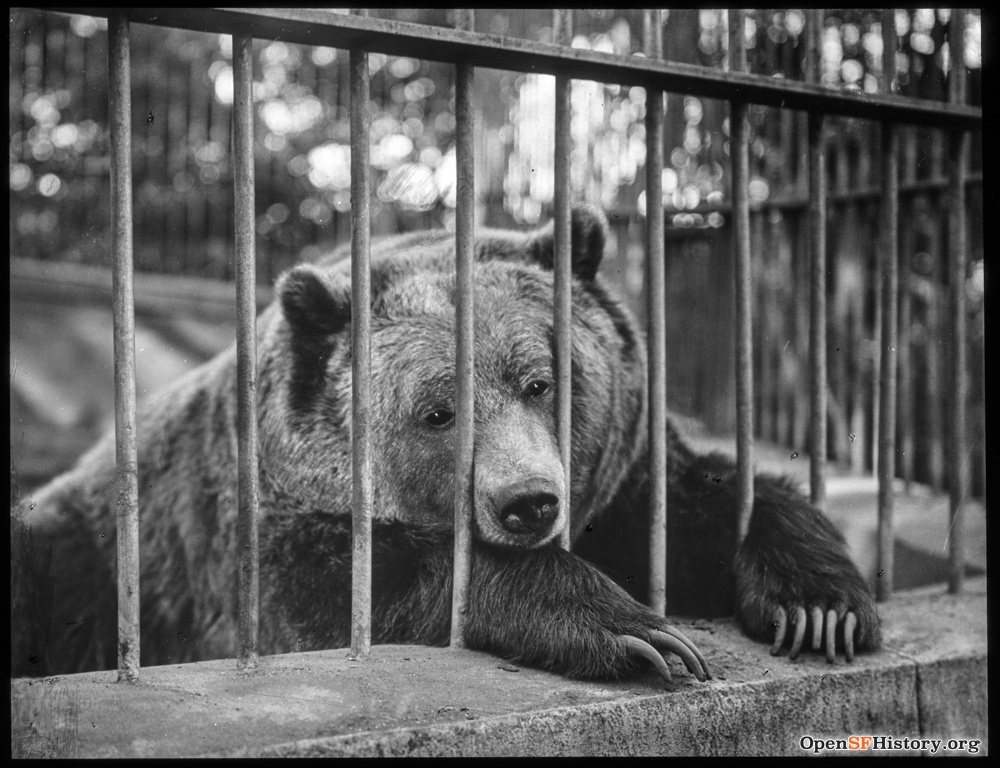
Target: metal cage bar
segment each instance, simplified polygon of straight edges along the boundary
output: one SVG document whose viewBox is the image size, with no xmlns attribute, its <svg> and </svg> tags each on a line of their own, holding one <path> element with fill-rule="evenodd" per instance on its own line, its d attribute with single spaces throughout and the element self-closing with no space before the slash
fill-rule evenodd
<svg viewBox="0 0 1000 768">
<path fill-rule="evenodd" d="M 255 232 L 253 126 L 253 94 L 252 38 L 244 34 L 233 35 L 234 100 L 233 105 L 234 214 L 236 262 L 237 326 L 238 474 L 238 638 L 237 667 L 241 670 L 256 667 L 258 652 L 259 600 L 258 503 L 259 499 L 258 440 L 256 398 L 257 369 Z"/>
<path fill-rule="evenodd" d="M 914 257 L 916 212 L 923 196 L 909 196 L 904 213 L 905 218 L 901 226 L 900 235 L 898 303 L 899 307 L 897 389 L 897 417 L 899 438 L 897 464 L 904 481 L 904 494 L 910 494 L 914 468 L 914 432 L 911 414 L 913 405 L 913 389 L 912 322 L 913 312 L 911 271 Z M 895 30 L 895 11 L 883 12 L 883 81 L 891 92 L 898 92 L 896 55 L 898 40 Z M 899 188 L 901 199 L 903 191 L 915 181 L 917 170 L 917 140 L 915 128 L 908 126 L 900 130 L 901 168 Z"/>
<path fill-rule="evenodd" d="M 810 388 L 810 498 L 813 504 L 822 505 L 826 497 L 827 425 L 826 229 L 827 219 L 827 179 L 824 134 L 825 122 L 823 114 L 813 111 L 808 114 L 809 224 L 810 246 L 810 327 L 809 350 Z M 813 10 L 809 19 L 810 27 L 806 37 L 806 58 L 808 74 L 812 82 L 819 82 L 819 37 L 824 17 L 824 10 Z"/>
<path fill-rule="evenodd" d="M 879 290 L 881 310 L 879 340 L 878 421 L 877 447 L 878 457 L 876 468 L 878 479 L 878 581 L 875 592 L 878 600 L 887 600 L 892 594 L 895 583 L 895 493 L 892 486 L 896 476 L 896 420 L 899 329 L 899 128 L 892 122 L 882 122 L 882 200 L 879 243 L 882 284 Z M 896 76 L 896 28 L 894 11 L 882 11 L 882 90 L 890 94 L 895 88 Z"/>
<path fill-rule="evenodd" d="M 942 351 L 937 344 L 928 344 L 925 348 L 925 394 L 923 404 L 927 411 L 927 427 L 925 439 L 928 449 L 928 468 L 931 488 L 934 493 L 940 493 L 944 486 L 945 463 L 944 426 L 945 415 L 940 406 L 947 366 L 942 361 Z M 935 264 L 941 264 L 945 259 L 940 226 L 941 217 L 934 204 L 938 202 L 936 195 L 928 204 L 928 214 L 933 221 L 927 232 L 926 250 Z M 943 325 L 942 314 L 946 311 L 938 291 L 929 291 L 926 300 L 926 326 L 934 332 L 939 333 Z"/>
<path fill-rule="evenodd" d="M 882 308 L 881 319 L 879 373 L 879 426 L 877 447 L 878 451 L 878 570 L 880 574 L 876 591 L 877 599 L 884 600 L 891 596 L 894 588 L 894 508 L 895 446 L 898 309 L 898 154 L 899 136 L 897 126 L 888 122 L 881 125 L 881 170 L 883 191 L 880 222 L 880 255 L 879 260 L 882 283 L 880 287 Z"/>
<path fill-rule="evenodd" d="M 739 528 L 741 541 L 748 531 L 754 495 L 753 458 L 753 401 L 752 294 L 749 199 L 749 132 L 746 101 L 732 100 L 730 116 L 730 152 L 732 168 L 733 231 L 735 302 L 737 446 L 738 501 Z M 746 71 L 747 63 L 744 35 L 746 11 L 741 10 L 729 10 L 729 46 L 730 68 L 738 72 Z"/>
<path fill-rule="evenodd" d="M 897 409 L 897 417 L 899 438 L 897 463 L 904 482 L 904 493 L 909 494 L 912 486 L 914 469 L 914 436 L 912 412 L 914 395 L 914 380 L 912 346 L 912 322 L 913 312 L 911 272 L 914 252 L 915 201 L 911 199 L 901 214 L 905 217 L 900 228 L 899 275 L 899 301 Z M 912 157 L 904 147 L 900 158 Z M 901 144 L 907 141 L 909 130 L 901 136 Z M 907 162 L 911 168 L 916 164 Z"/>
<path fill-rule="evenodd" d="M 460 63 L 456 68 L 455 104 L 456 124 L 456 270 L 456 417 L 457 443 L 455 455 L 455 490 L 454 560 L 452 601 L 451 646 L 465 647 L 464 633 L 469 603 L 472 560 L 473 489 L 474 475 L 474 251 L 475 217 L 474 156 L 474 116 L 472 104 L 474 69 L 470 64 Z M 459 13 L 458 23 L 471 29 L 474 24 L 473 10 Z"/>
<path fill-rule="evenodd" d="M 646 264 L 648 328 L 648 416 L 650 487 L 649 512 L 650 539 L 649 606 L 662 616 L 666 612 L 667 520 L 667 484 L 666 343 L 665 252 L 662 178 L 664 158 L 664 93 L 651 87 L 647 90 L 646 111 Z M 644 17 L 644 48 L 648 58 L 662 58 L 662 10 L 645 10 Z"/>
<path fill-rule="evenodd" d="M 567 519 L 560 535 L 560 545 L 565 549 L 570 549 L 572 524 L 571 451 L 572 344 L 571 333 L 572 288 L 570 156 L 572 149 L 570 132 L 571 112 L 571 78 L 557 74 L 555 88 L 554 197 L 554 325 L 556 372 L 556 399 L 557 433 L 564 480 L 564 502 Z M 569 47 L 572 41 L 573 25 L 572 11 L 568 9 L 555 9 L 553 13 L 554 38 L 557 43 Z"/>
<path fill-rule="evenodd" d="M 889 599 L 894 589 L 894 517 L 895 499 L 893 486 L 896 469 L 896 437 L 898 354 L 898 303 L 899 281 L 898 277 L 899 177 L 899 128 L 890 121 L 881 124 L 881 166 L 880 269 L 882 284 L 879 289 L 880 305 L 877 458 L 878 493 L 877 497 L 878 519 L 877 557 L 879 577 L 875 593 L 879 600 Z M 882 12 L 883 64 L 882 89 L 889 94 L 894 90 L 896 77 L 895 54 L 897 43 L 893 10 Z"/>
<path fill-rule="evenodd" d="M 371 551 L 373 494 L 370 432 L 371 408 L 370 335 L 371 331 L 370 280 L 370 169 L 369 165 L 370 141 L 370 91 L 367 50 L 352 49 L 350 53 L 351 199 L 352 245 L 351 249 L 352 323 L 352 587 L 351 656 L 365 656 L 370 652 L 372 567 Z"/>
<path fill-rule="evenodd" d="M 969 159 L 970 138 L 967 131 L 953 131 L 950 137 L 950 180 L 948 216 L 948 262 L 950 297 L 949 306 L 949 322 L 952 340 L 949 363 L 951 383 L 950 414 L 950 444 L 948 452 L 949 517 L 949 545 L 948 590 L 951 594 L 960 592 L 963 587 L 965 546 L 964 503 L 969 484 L 968 450 L 966 428 L 966 411 L 968 394 L 966 288 L 967 263 L 966 178 Z M 965 102 L 966 72 L 964 57 L 965 9 L 953 9 L 950 21 L 949 38 L 952 66 L 949 78 L 949 101 L 956 106 Z"/>
<path fill-rule="evenodd" d="M 113 241 L 113 309 L 117 516 L 118 594 L 118 681 L 138 681 L 140 666 L 140 610 L 138 500 L 138 471 L 136 421 L 135 332 L 133 278 L 133 234 L 129 20 L 121 14 L 113 13 L 109 15 L 108 36 L 112 235 Z"/>
</svg>

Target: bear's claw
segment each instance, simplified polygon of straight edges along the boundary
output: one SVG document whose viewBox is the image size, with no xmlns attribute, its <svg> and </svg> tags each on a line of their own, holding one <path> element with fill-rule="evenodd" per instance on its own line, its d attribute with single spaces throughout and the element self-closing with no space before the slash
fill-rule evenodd
<svg viewBox="0 0 1000 768">
<path fill-rule="evenodd" d="M 818 606 L 813 606 L 809 613 L 810 621 L 808 622 L 806 609 L 800 605 L 796 607 L 790 622 L 788 613 L 784 607 L 779 606 L 775 609 L 774 620 L 775 634 L 770 655 L 778 655 L 783 648 L 790 623 L 795 626 L 788 658 L 794 660 L 799 656 L 805 637 L 807 623 L 812 623 L 812 650 L 824 648 L 827 660 L 831 664 L 836 662 L 836 642 L 838 623 L 838 612 L 831 608 L 825 612 Z M 854 637 L 857 626 L 857 615 L 852 611 L 847 611 L 843 618 L 843 643 L 845 660 L 851 663 L 854 659 Z"/>
<path fill-rule="evenodd" d="M 822 632 L 823 626 L 823 610 L 818 606 L 813 606 L 811 613 L 813 630 L 812 645 L 812 650 L 819 650 L 822 646 L 822 642 L 823 636 Z"/>
<path fill-rule="evenodd" d="M 622 636 L 622 640 L 625 645 L 629 655 L 639 658 L 643 658 L 652 663 L 656 670 L 666 682 L 672 683 L 672 676 L 664 660 L 657 650 L 641 639 L 631 636 Z"/>
<path fill-rule="evenodd" d="M 800 606 L 796 609 L 795 633 L 789 656 L 793 660 L 797 658 L 801 649 L 805 634 L 806 624 L 806 616 L 805 609 Z"/>
<path fill-rule="evenodd" d="M 668 627 L 663 631 L 653 630 L 648 634 L 652 644 L 632 636 L 621 636 L 630 656 L 645 659 L 652 663 L 659 674 L 668 682 L 672 682 L 672 676 L 660 652 L 669 652 L 679 656 L 689 670 L 701 682 L 711 678 L 711 673 L 703 655 L 692 642 L 676 629 Z"/>
<path fill-rule="evenodd" d="M 672 627 L 667 627 L 662 631 L 651 631 L 651 638 L 656 642 L 656 646 L 661 650 L 667 650 L 679 656 L 684 662 L 687 667 L 698 680 L 703 682 L 712 677 L 707 661 L 696 645 L 678 630 Z"/>
<path fill-rule="evenodd" d="M 847 662 L 852 662 L 854 658 L 854 634 L 857 622 L 856 615 L 852 612 L 848 612 L 844 621 L 844 635 L 845 657 Z"/>
</svg>

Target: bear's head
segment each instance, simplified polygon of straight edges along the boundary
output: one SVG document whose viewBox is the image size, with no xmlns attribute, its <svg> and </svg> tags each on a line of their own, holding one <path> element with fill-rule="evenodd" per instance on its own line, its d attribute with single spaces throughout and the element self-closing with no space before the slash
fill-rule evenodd
<svg viewBox="0 0 1000 768">
<path fill-rule="evenodd" d="M 631 317 L 604 291 L 596 274 L 604 250 L 606 224 L 602 213 L 582 205 L 572 213 L 572 408 L 571 489 L 566 489 L 556 430 L 556 379 L 553 284 L 553 227 L 529 233 L 478 231 L 474 272 L 475 406 L 473 502 L 476 536 L 489 543 L 522 548 L 538 547 L 557 536 L 572 515 L 574 535 L 594 513 L 607 505 L 645 443 L 645 350 Z M 371 430 L 375 515 L 437 528 L 452 525 L 455 487 L 455 309 L 454 236 L 443 231 L 404 236 L 372 245 Z M 270 422 L 262 425 L 262 461 L 269 483 L 301 504 L 347 512 L 351 497 L 351 314 L 349 261 L 331 262 L 295 267 L 279 281 L 280 331 L 261 361 L 261 380 L 281 382 L 260 395 L 281 398 L 283 407 L 264 409 Z"/>
</svg>

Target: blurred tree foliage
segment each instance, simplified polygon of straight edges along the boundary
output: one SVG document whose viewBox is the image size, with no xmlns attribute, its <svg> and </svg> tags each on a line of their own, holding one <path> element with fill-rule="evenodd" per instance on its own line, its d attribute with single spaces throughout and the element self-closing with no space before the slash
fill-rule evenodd
<svg viewBox="0 0 1000 768">
<path fill-rule="evenodd" d="M 108 261 L 106 20 L 17 9 L 11 13 L 10 124 L 11 253 L 26 257 L 101 263 Z M 135 183 L 136 260 L 140 269 L 228 277 L 232 274 L 229 121 L 233 85 L 229 36 L 132 25 L 132 119 Z M 293 260 L 348 238 L 349 136 L 346 51 L 256 40 L 254 97 L 257 107 L 257 229 L 263 279 L 271 278 Z M 433 61 L 370 55 L 374 231 L 381 233 L 449 223 L 454 204 L 453 68 Z M 479 218 L 485 224 L 534 223 L 545 217 L 552 198 L 552 77 L 479 69 L 476 105 L 482 117 L 477 146 Z M 612 210 L 644 212 L 645 90 L 575 80 L 571 174 L 574 193 Z M 719 227 L 728 184 L 727 104 L 689 96 L 669 94 L 664 194 L 671 227 Z M 837 10 L 825 15 L 823 82 L 832 87 L 877 90 L 882 58 L 878 12 Z M 942 99 L 948 70 L 947 11 L 897 11 L 899 87 L 909 94 Z M 800 80 L 806 11 L 783 9 L 751 11 L 745 29 L 752 72 Z M 756 106 L 751 110 L 753 174 L 750 197 L 759 204 L 792 181 L 799 170 L 791 116 Z M 725 55 L 726 12 L 702 9 L 665 11 L 665 54 L 671 60 L 719 67 Z M 642 10 L 586 9 L 576 12 L 573 46 L 623 54 L 641 51 Z M 549 41 L 551 10 L 478 10 L 477 32 Z M 450 12 L 443 9 L 378 9 L 378 15 L 406 22 L 452 26 Z M 979 19 L 971 14 L 966 58 L 973 71 L 972 101 L 979 101 Z M 869 124 L 845 120 L 840 128 L 864 154 Z"/>
</svg>

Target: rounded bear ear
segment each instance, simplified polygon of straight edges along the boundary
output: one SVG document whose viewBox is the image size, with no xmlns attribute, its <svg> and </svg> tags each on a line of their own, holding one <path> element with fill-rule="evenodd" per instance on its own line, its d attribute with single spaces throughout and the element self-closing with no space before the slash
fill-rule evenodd
<svg viewBox="0 0 1000 768">
<path fill-rule="evenodd" d="M 606 218 L 601 210 L 589 204 L 578 204 L 573 206 L 571 214 L 571 258 L 573 275 L 587 281 L 593 280 L 597 272 L 604 253 L 608 227 Z M 554 223 L 550 222 L 531 236 L 527 246 L 527 251 L 539 265 L 547 269 L 552 269 L 554 262 Z"/>
<path fill-rule="evenodd" d="M 287 272 L 277 283 L 276 290 L 285 317 L 296 332 L 309 335 L 327 335 L 339 332 L 351 321 L 350 285 L 341 284 L 312 265 L 300 265 Z"/>
</svg>

